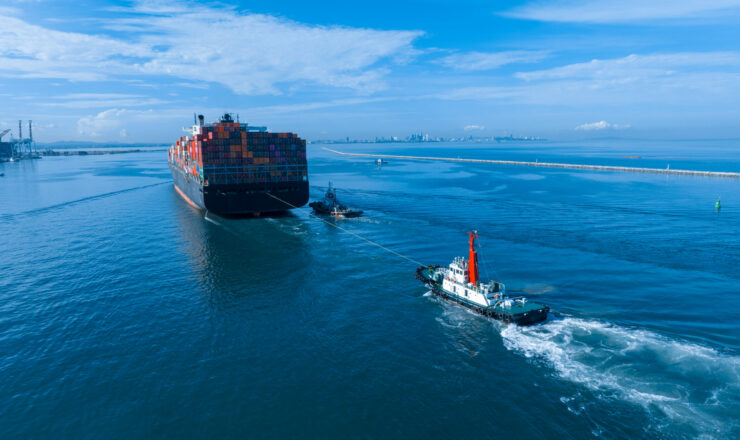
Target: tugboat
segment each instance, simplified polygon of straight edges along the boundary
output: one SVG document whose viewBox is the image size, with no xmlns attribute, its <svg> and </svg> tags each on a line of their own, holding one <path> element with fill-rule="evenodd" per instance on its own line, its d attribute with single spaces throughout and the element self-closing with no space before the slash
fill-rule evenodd
<svg viewBox="0 0 740 440">
<path fill-rule="evenodd" d="M 477 253 L 475 249 L 475 241 L 478 237 L 477 232 L 469 232 L 469 258 L 459 257 L 455 258 L 449 267 L 431 266 L 423 266 L 416 269 L 416 278 L 425 284 L 435 294 L 447 300 L 460 304 L 486 316 L 506 322 L 524 326 L 538 323 L 546 319 L 550 308 L 542 304 L 531 302 L 523 297 L 510 298 L 506 296 L 504 284 L 497 281 L 481 282 L 479 277 Z"/>
<path fill-rule="evenodd" d="M 329 181 L 329 186 L 323 200 L 309 203 L 309 206 L 313 209 L 316 214 L 323 215 L 331 215 L 338 218 L 347 218 L 358 217 L 362 215 L 364 211 L 350 209 L 338 201 L 336 195 L 336 190 L 332 185 Z"/>
</svg>

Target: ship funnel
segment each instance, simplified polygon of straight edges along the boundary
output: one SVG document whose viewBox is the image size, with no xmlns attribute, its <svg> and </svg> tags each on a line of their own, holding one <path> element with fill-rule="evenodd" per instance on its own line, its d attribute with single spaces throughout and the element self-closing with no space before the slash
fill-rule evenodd
<svg viewBox="0 0 740 440">
<path fill-rule="evenodd" d="M 200 114 L 202 115 L 198 115 L 198 124 L 199 126 L 203 126 L 204 124 L 204 119 L 205 121 L 204 115 Z"/>
<path fill-rule="evenodd" d="M 475 249 L 475 240 L 478 236 L 476 231 L 470 231 L 469 234 L 469 242 L 470 246 L 469 250 L 468 273 L 469 282 L 475 285 L 479 282 L 479 275 L 477 253 Z"/>
</svg>

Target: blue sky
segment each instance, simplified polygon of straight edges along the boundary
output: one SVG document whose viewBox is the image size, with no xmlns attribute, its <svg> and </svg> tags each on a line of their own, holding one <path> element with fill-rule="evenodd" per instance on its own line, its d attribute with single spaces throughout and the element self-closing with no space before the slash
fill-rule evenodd
<svg viewBox="0 0 740 440">
<path fill-rule="evenodd" d="M 420 131 L 442 136 L 519 134 L 565 139 L 611 136 L 642 138 L 739 138 L 740 129 L 740 0 L 638 0 L 428 1 L 314 2 L 280 0 L 220 3 L 177 1 L 62 1 L 4 0 L 0 5 L 0 127 L 16 128 L 18 119 L 33 119 L 38 141 L 81 140 L 104 142 L 168 142 L 180 135 L 182 127 L 191 123 L 193 112 L 204 113 L 210 121 L 226 110 L 238 113 L 243 120 L 275 130 L 294 131 L 309 139 L 403 136 Z"/>
</svg>

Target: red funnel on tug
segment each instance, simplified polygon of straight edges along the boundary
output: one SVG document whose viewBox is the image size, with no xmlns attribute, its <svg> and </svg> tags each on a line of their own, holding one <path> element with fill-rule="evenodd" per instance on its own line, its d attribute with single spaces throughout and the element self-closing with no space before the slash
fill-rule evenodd
<svg viewBox="0 0 740 440">
<path fill-rule="evenodd" d="M 477 285 L 479 281 L 479 272 L 478 267 L 477 252 L 475 249 L 475 239 L 478 238 L 477 232 L 471 231 L 469 234 L 470 246 L 469 251 L 468 274 L 469 282 L 475 285 Z"/>
</svg>

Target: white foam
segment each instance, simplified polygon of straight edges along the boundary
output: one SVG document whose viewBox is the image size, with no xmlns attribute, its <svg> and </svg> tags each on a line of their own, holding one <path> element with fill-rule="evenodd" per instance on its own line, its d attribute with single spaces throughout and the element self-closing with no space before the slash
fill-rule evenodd
<svg viewBox="0 0 740 440">
<path fill-rule="evenodd" d="M 543 284 L 528 284 L 521 290 L 528 295 L 539 295 L 551 293 L 556 290 L 555 286 Z"/>
<path fill-rule="evenodd" d="M 214 224 L 219 225 L 217 226 L 222 226 L 221 223 L 218 222 L 214 220 L 209 217 L 207 211 L 204 217 L 205 220 Z"/>
<path fill-rule="evenodd" d="M 436 317 L 435 320 L 443 326 L 449 328 L 453 328 L 457 329 L 468 326 L 476 322 L 476 320 L 471 320 L 471 317 L 478 318 L 481 316 L 470 309 L 453 303 L 427 292 L 429 294 L 431 300 L 438 302 L 443 307 L 443 311 L 441 315 Z"/>
<path fill-rule="evenodd" d="M 737 416 L 740 405 L 740 357 L 723 354 L 711 348 L 688 342 L 674 340 L 647 330 L 629 328 L 603 322 L 566 317 L 549 321 L 541 325 L 529 327 L 501 326 L 501 333 L 505 347 L 534 360 L 543 361 L 555 370 L 561 378 L 583 385 L 603 399 L 618 398 L 640 405 L 653 416 L 666 419 L 671 423 L 685 423 L 697 431 L 697 435 L 726 436 L 729 432 L 740 428 Z"/>
</svg>

